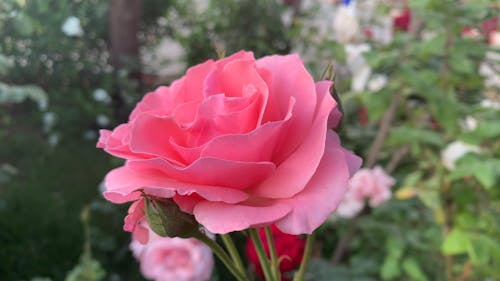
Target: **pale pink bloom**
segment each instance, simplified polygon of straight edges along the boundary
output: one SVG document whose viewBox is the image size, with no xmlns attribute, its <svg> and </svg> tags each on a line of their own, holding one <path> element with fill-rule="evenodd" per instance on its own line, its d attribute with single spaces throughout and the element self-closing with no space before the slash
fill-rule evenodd
<svg viewBox="0 0 500 281">
<path fill-rule="evenodd" d="M 391 188 L 395 183 L 394 179 L 385 173 L 385 172 L 382 168 L 377 166 L 376 168 L 370 169 L 364 168 L 355 173 L 349 182 L 349 190 L 335 213 L 342 217 L 351 218 L 358 214 L 363 209 L 365 200 L 368 200 L 369 205 L 372 207 L 376 207 L 391 198 L 392 193 Z"/>
<path fill-rule="evenodd" d="M 338 135 L 330 129 L 336 127 L 341 117 L 337 104 L 330 94 L 332 81 L 315 82 L 297 55 L 269 56 L 255 60 L 252 53 L 242 51 L 217 61 L 210 60 L 189 69 L 184 77 L 145 96 L 132 112 L 127 123 L 120 125 L 112 131 L 102 130 L 97 146 L 115 156 L 126 159 L 125 165 L 113 170 L 106 176 L 104 197 L 115 203 L 135 201 L 126 219 L 125 229 L 133 232 L 143 239 L 145 235 L 139 224 L 143 216 L 144 203 L 140 200 L 142 193 L 162 198 L 172 198 L 183 211 L 194 215 L 195 219 L 212 233 L 225 233 L 274 224 L 283 232 L 291 234 L 310 233 L 325 221 L 329 214 L 336 208 L 346 191 L 349 178 L 360 166 L 361 160 L 341 146 Z"/>
<path fill-rule="evenodd" d="M 489 35 L 489 39 L 490 45 L 491 46 L 498 49 L 499 47 L 500 49 L 500 31 L 494 31 Z"/>
<path fill-rule="evenodd" d="M 391 177 L 385 173 L 385 172 L 382 168 L 377 166 L 371 170 L 372 174 L 372 181 L 373 187 L 371 191 L 367 196 L 369 199 L 369 204 L 371 207 L 375 207 L 390 199 L 392 194 L 391 187 L 395 184 L 395 180 Z"/>
<path fill-rule="evenodd" d="M 352 193 L 348 192 L 340 204 L 337 208 L 335 212 L 338 216 L 346 218 L 352 218 L 356 216 L 363 209 L 364 205 L 364 199 L 359 199 L 353 196 L 352 197 Z"/>
<path fill-rule="evenodd" d="M 150 239 L 147 244 L 143 244 L 133 238 L 130 247 L 135 257 L 140 263 L 141 274 L 147 278 L 156 281 L 205 281 L 210 279 L 214 264 L 213 256 L 210 248 L 199 241 L 195 239 L 189 239 L 161 237 L 150 231 Z"/>
</svg>

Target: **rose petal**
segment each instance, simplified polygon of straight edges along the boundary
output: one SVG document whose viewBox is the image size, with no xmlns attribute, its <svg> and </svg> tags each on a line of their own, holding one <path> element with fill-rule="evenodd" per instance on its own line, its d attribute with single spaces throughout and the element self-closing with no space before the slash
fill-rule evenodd
<svg viewBox="0 0 500 281">
<path fill-rule="evenodd" d="M 201 157 L 215 157 L 228 160 L 256 162 L 261 161 L 271 161 L 273 153 L 276 151 L 278 145 L 287 131 L 289 121 L 292 115 L 291 113 L 295 105 L 295 100 L 292 98 L 289 103 L 289 108 L 284 119 L 279 121 L 265 123 L 253 131 L 243 134 L 233 134 L 217 136 L 203 145 L 196 147 L 185 147 L 178 144 L 171 140 L 170 144 L 183 158 L 187 163 L 191 163 Z"/>
<path fill-rule="evenodd" d="M 282 203 L 290 204 L 291 212 L 285 217 L 276 223 L 277 227 L 282 231 L 289 234 L 298 234 L 311 233 L 324 222 L 329 215 L 338 205 L 342 199 L 347 189 L 349 177 L 349 166 L 355 167 L 361 165 L 361 159 L 350 156 L 347 160 L 346 152 L 340 145 L 337 135 L 333 132 L 328 132 L 327 143 L 325 153 L 317 170 L 305 189 L 291 198 L 279 200 Z M 349 165 L 348 161 L 353 161 Z"/>
<path fill-rule="evenodd" d="M 311 126 L 317 102 L 317 98 L 313 79 L 307 71 L 298 55 L 294 55 L 280 56 L 276 55 L 262 58 L 256 61 L 257 67 L 267 70 L 266 73 L 272 73 L 272 75 L 262 75 L 268 86 L 270 92 L 263 119 L 263 122 L 281 120 L 285 114 L 290 97 L 295 98 L 297 106 L 294 110 L 291 122 L 291 131 L 287 136 L 287 140 L 282 146 L 280 156 L 277 160 L 279 162 L 289 155 L 291 151 L 295 150 L 298 144 L 301 143 Z M 282 114 L 279 116 L 272 116 L 277 112 Z"/>
<path fill-rule="evenodd" d="M 285 204 L 274 204 L 266 206 L 235 205 L 218 202 L 213 202 L 203 201 L 196 205 L 193 212 L 197 221 L 201 223 L 208 230 L 213 233 L 224 234 L 229 232 L 243 230 L 252 227 L 257 227 L 270 224 L 282 218 L 290 212 L 290 207 Z"/>
<path fill-rule="evenodd" d="M 318 101 L 321 100 L 327 96 L 330 96 L 330 90 L 333 85 L 332 81 L 325 80 L 323 81 L 318 82 L 315 84 L 316 88 L 316 92 L 318 96 Z M 330 114 L 328 120 L 328 129 L 335 128 L 338 126 L 340 122 L 342 117 L 342 113 L 340 111 L 336 101 L 334 99 L 336 105 Z"/>
<path fill-rule="evenodd" d="M 182 167 L 176 166 L 161 158 L 155 158 L 142 161 L 128 161 L 127 166 L 139 173 L 150 170 L 155 170 L 166 177 L 177 181 L 202 185 L 222 186 L 230 188 L 244 189 L 252 186 L 262 181 L 274 172 L 276 168 L 273 162 L 246 162 L 227 160 L 215 158 L 202 158 L 198 159 L 190 165 L 186 167 Z"/>
<path fill-rule="evenodd" d="M 251 193 L 257 196 L 268 198 L 289 198 L 304 189 L 316 170 L 324 153 L 328 116 L 336 103 L 330 95 L 320 95 L 321 99 L 313 122 L 310 126 L 309 134 L 304 139 L 302 144 L 286 159 L 278 165 L 275 173 L 255 188 Z"/>
<path fill-rule="evenodd" d="M 100 137 L 96 147 L 105 149 L 105 151 L 114 156 L 126 159 L 138 159 L 149 158 L 152 156 L 145 154 L 132 152 L 129 147 L 130 131 L 130 126 L 131 125 L 127 124 L 120 125 L 112 131 L 106 130 L 100 130 Z"/>
<path fill-rule="evenodd" d="M 127 166 L 117 168 L 109 172 L 105 179 L 106 190 L 103 194 L 105 198 L 114 203 L 122 203 L 140 198 L 140 194 L 137 190 L 142 189 L 148 194 L 164 198 L 172 198 L 175 194 L 184 195 L 188 195 L 195 193 L 207 200 L 214 201 L 220 201 L 234 204 L 245 200 L 249 197 L 245 192 L 225 187 L 193 184 L 189 183 L 176 181 L 169 178 L 159 171 L 152 169 L 145 169 L 139 170 L 130 168 L 127 164 Z"/>
<path fill-rule="evenodd" d="M 258 117 L 262 102 L 261 96 L 251 85 L 242 90 L 249 92 L 248 97 L 229 98 L 222 94 L 213 95 L 206 99 L 199 107 L 198 113 L 192 125 L 186 129 L 189 137 L 186 143 L 187 146 L 200 146 L 214 138 L 220 135 L 235 134 L 239 134 L 248 132 L 256 128 L 256 121 Z"/>
<path fill-rule="evenodd" d="M 169 145 L 169 141 L 172 137 L 178 141 L 176 142 L 184 143 L 185 132 L 171 117 L 160 117 L 147 114 L 143 114 L 134 119 L 131 135 L 130 144 L 130 148 L 133 152 L 147 154 L 161 157 L 167 159 L 173 163 L 183 166 L 184 165 L 182 157 L 178 154 L 176 150 Z"/>
<path fill-rule="evenodd" d="M 160 86 L 153 92 L 147 93 L 142 99 L 136 106 L 129 116 L 129 120 L 131 121 L 135 119 L 140 115 L 146 113 L 153 115 L 163 116 L 168 115 L 173 108 L 174 104 L 173 99 L 173 93 L 171 92 L 169 87 L 164 86 Z"/>
</svg>

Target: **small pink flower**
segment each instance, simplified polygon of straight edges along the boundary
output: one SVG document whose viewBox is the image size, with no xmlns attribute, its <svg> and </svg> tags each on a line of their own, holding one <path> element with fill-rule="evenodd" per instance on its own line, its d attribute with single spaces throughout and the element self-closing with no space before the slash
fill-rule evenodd
<svg viewBox="0 0 500 281">
<path fill-rule="evenodd" d="M 363 209 L 364 205 L 364 200 L 361 200 L 354 197 L 351 192 L 348 192 L 341 203 L 338 207 L 335 213 L 336 214 L 341 217 L 346 218 L 352 218 L 356 216 Z"/>
<path fill-rule="evenodd" d="M 140 263 L 140 267 L 142 275 L 150 280 L 159 281 L 205 281 L 210 279 L 214 264 L 212 252 L 206 245 L 195 239 L 188 239 L 161 237 L 150 231 L 150 239 L 147 244 L 143 244 L 137 240 L 133 239 L 130 245 L 131 250 Z"/>
<path fill-rule="evenodd" d="M 352 218 L 356 215 L 363 209 L 365 200 L 368 200 L 369 205 L 372 207 L 376 207 L 391 198 L 392 193 L 391 188 L 395 183 L 394 179 L 385 173 L 385 171 L 380 167 L 378 166 L 372 169 L 364 168 L 355 173 L 349 182 L 349 190 L 338 208 L 336 213 L 340 216 L 348 218 Z"/>
<path fill-rule="evenodd" d="M 314 82 L 298 55 L 268 56 L 256 60 L 251 52 L 242 51 L 217 61 L 210 60 L 189 69 L 184 77 L 145 95 L 132 112 L 127 123 L 119 125 L 112 131 L 102 130 L 97 146 L 109 153 L 126 160 L 124 166 L 114 169 L 106 175 L 104 197 L 113 203 L 135 202 L 130 208 L 125 224 L 125 230 L 131 231 L 143 240 L 148 240 L 141 226 L 144 204 L 141 200 L 141 193 L 164 199 L 172 199 L 182 211 L 194 215 L 195 219 L 212 233 L 225 233 L 274 224 L 282 231 L 289 234 L 310 233 L 325 221 L 331 212 L 336 208 L 346 191 L 349 178 L 360 167 L 361 159 L 342 147 L 338 136 L 332 129 L 340 122 L 341 114 L 330 93 L 332 81 Z"/>
</svg>

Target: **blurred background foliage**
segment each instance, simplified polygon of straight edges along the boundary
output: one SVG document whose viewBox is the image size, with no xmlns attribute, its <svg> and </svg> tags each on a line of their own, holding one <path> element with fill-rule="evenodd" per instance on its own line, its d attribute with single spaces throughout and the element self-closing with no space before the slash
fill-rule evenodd
<svg viewBox="0 0 500 281">
<path fill-rule="evenodd" d="M 99 128 L 111 128 L 125 120 L 133 105 L 146 92 L 179 76 L 187 66 L 242 49 L 253 50 L 257 57 L 269 54 L 299 52 L 317 80 L 330 61 L 334 64 L 336 84 L 345 112 L 342 134 L 343 142 L 365 158 L 365 167 L 382 166 L 397 180 L 393 199 L 378 208 L 365 210 L 354 219 L 333 218 L 319 229 L 319 246 L 307 276 L 308 280 L 393 280 L 500 280 L 500 191 L 499 187 L 500 161 L 499 85 L 490 81 L 498 78 L 500 63 L 499 47 L 490 45 L 488 30 L 498 30 L 499 7 L 495 0 L 471 0 L 357 1 L 360 6 L 372 7 L 372 17 L 360 17 L 359 35 L 347 43 L 336 37 L 326 7 L 339 7 L 332 1 L 223 0 L 218 1 L 134 0 L 142 8 L 135 12 L 119 6 L 120 0 L 2 0 L 0 7 L 0 280 L 142 280 L 128 247 L 130 235 L 121 230 L 126 207 L 106 203 L 98 191 L 105 173 L 120 163 L 94 148 Z M 381 17 L 391 19 L 393 8 L 411 10 L 410 26 L 390 27 L 391 40 L 377 40 L 366 27 L 379 25 Z M 369 46 L 358 58 L 371 71 L 371 77 L 385 77 L 386 83 L 376 87 L 353 88 L 360 69 L 351 67 L 360 61 L 352 60 L 350 50 L 364 44 Z M 136 17 L 135 31 L 120 39 L 111 31 L 112 21 L 125 20 L 111 17 L 113 9 Z M 467 144 L 470 152 L 449 166 L 443 156 L 450 144 L 457 141 Z M 226 271 L 218 264 L 213 280 L 230 280 Z M 114 42 L 130 43 L 131 50 L 117 50 Z M 168 58 L 161 66 L 155 64 L 157 54 Z M 176 68 L 163 72 L 160 68 L 176 64 Z"/>
</svg>

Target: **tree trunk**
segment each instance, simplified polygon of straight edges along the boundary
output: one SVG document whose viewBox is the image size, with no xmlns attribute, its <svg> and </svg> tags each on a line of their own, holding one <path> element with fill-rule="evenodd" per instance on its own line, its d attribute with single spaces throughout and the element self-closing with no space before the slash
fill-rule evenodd
<svg viewBox="0 0 500 281">
<path fill-rule="evenodd" d="M 118 70 L 125 67 L 133 72 L 139 70 L 139 47 L 138 34 L 142 11 L 142 0 L 110 0 L 110 46 L 111 64 Z"/>
<path fill-rule="evenodd" d="M 141 72 L 141 68 L 139 52 L 139 44 L 138 35 L 142 13 L 142 0 L 110 0 L 109 14 L 110 58 L 110 64 L 114 67 L 115 75 L 115 79 L 114 88 L 112 92 L 112 104 L 115 120 L 119 122 L 127 122 L 129 109 L 125 105 L 123 93 L 136 90 L 136 94 L 142 93 Z M 130 89 L 130 84 L 126 85 L 128 91 L 124 91 L 122 81 L 117 74 L 122 69 L 127 70 L 129 79 L 136 81 L 136 89 Z"/>
</svg>

